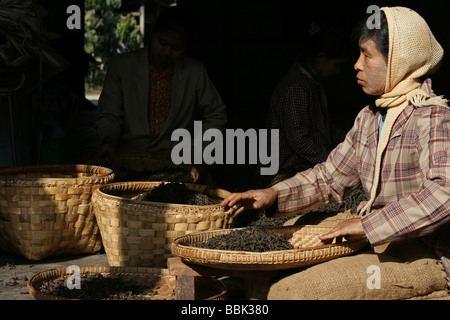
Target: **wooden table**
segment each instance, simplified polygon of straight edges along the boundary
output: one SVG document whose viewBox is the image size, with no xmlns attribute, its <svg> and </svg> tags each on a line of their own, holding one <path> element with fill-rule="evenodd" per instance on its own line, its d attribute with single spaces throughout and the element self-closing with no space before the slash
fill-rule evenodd
<svg viewBox="0 0 450 320">
<path fill-rule="evenodd" d="M 263 300 L 267 299 L 267 294 L 269 290 L 272 279 L 280 276 L 287 271 L 283 270 L 271 270 L 267 271 L 259 270 L 231 270 L 207 267 L 193 264 L 182 261 L 180 257 L 170 257 L 167 263 L 170 274 L 176 276 L 176 300 L 195 300 L 195 278 L 204 276 L 207 277 L 214 277 L 218 278 L 227 276 L 231 278 L 243 278 L 245 289 L 245 299 L 252 300 Z"/>
</svg>

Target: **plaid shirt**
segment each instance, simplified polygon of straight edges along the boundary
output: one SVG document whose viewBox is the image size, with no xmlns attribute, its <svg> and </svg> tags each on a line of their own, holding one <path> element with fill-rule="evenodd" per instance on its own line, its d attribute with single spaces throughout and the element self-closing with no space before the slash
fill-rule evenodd
<svg viewBox="0 0 450 320">
<path fill-rule="evenodd" d="M 377 195 L 370 213 L 362 217 L 362 224 L 370 244 L 375 245 L 407 238 L 423 236 L 442 258 L 449 277 L 450 238 L 450 108 L 434 106 L 417 108 L 410 105 L 400 115 L 393 127 L 389 142 L 383 157 Z M 342 143 L 331 153 L 326 161 L 285 181 L 279 183 L 273 187 L 278 191 L 278 213 L 290 213 L 309 210 L 323 203 L 342 200 L 346 192 L 361 183 L 368 197 L 374 180 L 374 171 L 381 109 L 373 106 L 367 106 L 358 115 L 353 126 Z M 421 88 L 431 94 L 431 81 L 426 79 Z M 361 203 L 360 210 L 366 203 Z"/>
<path fill-rule="evenodd" d="M 278 84 L 271 97 L 271 105 L 268 114 L 267 129 L 279 129 L 279 162 L 281 170 L 294 167 L 304 170 L 324 161 L 333 148 L 330 132 L 326 97 L 323 87 L 314 77 L 314 73 L 303 68 L 299 63 L 295 63 L 288 72 Z M 270 153 L 270 143 L 268 147 Z"/>
</svg>

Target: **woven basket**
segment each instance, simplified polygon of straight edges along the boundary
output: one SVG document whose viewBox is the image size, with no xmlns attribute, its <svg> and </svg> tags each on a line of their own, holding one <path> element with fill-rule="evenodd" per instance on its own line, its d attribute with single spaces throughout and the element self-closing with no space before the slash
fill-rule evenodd
<svg viewBox="0 0 450 320">
<path fill-rule="evenodd" d="M 221 250 L 194 247 L 189 245 L 194 243 L 206 241 L 212 237 L 229 233 L 232 229 L 226 230 L 199 232 L 179 237 L 174 240 L 173 249 L 173 253 L 188 262 L 215 268 L 235 270 L 274 270 L 296 268 L 315 264 L 342 256 L 351 254 L 367 245 L 367 241 L 362 239 L 347 241 L 337 244 L 329 244 L 317 247 L 320 242 L 318 236 L 328 232 L 334 227 L 306 225 L 305 226 L 283 227 L 266 227 L 266 229 L 282 234 L 293 244 L 294 249 L 276 251 L 260 252 Z"/>
<path fill-rule="evenodd" d="M 109 184 L 98 189 L 94 192 L 92 200 L 97 221 L 101 232 L 103 244 L 107 255 L 108 261 L 111 266 L 132 266 L 165 267 L 167 263 L 167 258 L 172 256 L 171 247 L 173 240 L 177 237 L 194 232 L 209 230 L 226 229 L 230 227 L 232 213 L 235 209 L 231 209 L 225 212 L 220 204 L 208 205 L 192 205 L 170 204 L 136 200 L 132 199 L 137 195 L 151 190 L 164 182 L 122 182 Z M 222 199 L 229 195 L 229 191 L 195 184 L 185 184 L 189 189 Z"/>
<path fill-rule="evenodd" d="M 101 247 L 101 238 L 91 203 L 92 192 L 97 188 L 113 180 L 114 176 L 110 169 L 97 166 L 77 165 L 49 165 L 45 166 L 33 166 L 0 168 L 0 252 L 17 253 L 30 260 L 37 260 L 60 255 L 88 253 L 93 253 L 99 251 Z"/>
<path fill-rule="evenodd" d="M 105 277 L 119 277 L 124 280 L 141 285 L 148 285 L 149 288 L 162 288 L 163 293 L 167 294 L 166 299 L 175 299 L 175 296 L 170 293 L 176 291 L 176 277 L 170 274 L 168 269 L 136 267 L 80 267 L 80 275 L 85 273 L 92 274 L 100 274 Z M 37 300 L 75 300 L 43 292 L 40 289 L 45 282 L 64 276 L 69 276 L 66 269 L 59 269 L 39 273 L 33 276 L 28 282 L 27 287 L 28 291 L 33 298 Z M 228 292 L 222 282 L 216 279 L 203 277 L 197 277 L 195 281 L 196 291 L 195 289 L 196 300 L 225 300 Z M 82 285 L 79 290 L 83 289 Z"/>
</svg>

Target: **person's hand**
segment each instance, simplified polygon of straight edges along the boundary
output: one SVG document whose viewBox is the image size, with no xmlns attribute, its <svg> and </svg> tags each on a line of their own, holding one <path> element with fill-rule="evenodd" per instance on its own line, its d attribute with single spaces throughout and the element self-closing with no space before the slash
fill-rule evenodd
<svg viewBox="0 0 450 320">
<path fill-rule="evenodd" d="M 238 208 L 233 215 L 234 218 L 243 211 L 247 209 L 251 210 L 256 209 L 267 208 L 273 205 L 277 199 L 278 194 L 276 190 L 272 188 L 265 188 L 267 189 L 250 190 L 245 192 L 239 193 L 234 193 L 222 201 L 221 205 L 227 210 L 237 204 Z"/>
<path fill-rule="evenodd" d="M 115 148 L 111 138 L 109 137 L 105 137 L 102 142 L 101 145 L 101 159 L 107 163 L 107 164 L 111 164 L 114 158 L 115 154 Z"/>
<path fill-rule="evenodd" d="M 319 236 L 321 243 L 320 245 L 329 244 L 335 239 L 337 243 L 343 242 L 342 241 L 343 236 L 348 240 L 356 239 L 360 238 L 365 237 L 365 233 L 360 218 L 353 218 L 351 219 L 343 220 L 338 223 L 329 233 Z"/>
</svg>

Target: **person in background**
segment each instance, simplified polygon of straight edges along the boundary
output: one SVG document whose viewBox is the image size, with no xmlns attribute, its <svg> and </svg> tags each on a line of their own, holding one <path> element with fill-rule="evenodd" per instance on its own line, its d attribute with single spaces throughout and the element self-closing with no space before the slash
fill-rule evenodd
<svg viewBox="0 0 450 320">
<path fill-rule="evenodd" d="M 288 214 L 302 212 L 319 205 L 336 201 L 341 202 L 346 193 L 361 184 L 368 200 L 361 202 L 358 208 L 359 217 L 342 220 L 328 233 L 320 236 L 323 245 L 344 237 L 348 239 L 366 238 L 371 246 L 414 238 L 429 245 L 441 260 L 450 286 L 450 111 L 447 100 L 442 96 L 434 95 L 429 77 L 436 72 L 442 60 L 444 51 L 433 35 L 425 20 L 412 9 L 401 7 L 385 7 L 380 10 L 380 28 L 368 28 L 367 23 L 362 23 L 358 33 L 360 55 L 354 67 L 357 82 L 366 94 L 375 97 L 374 103 L 362 109 L 356 118 L 353 127 L 347 134 L 344 141 L 333 150 L 325 161 L 269 188 L 234 193 L 223 201 L 222 205 L 226 208 L 236 205 L 242 206 L 236 211 L 236 215 L 244 210 L 275 207 L 278 214 Z"/>
<path fill-rule="evenodd" d="M 324 88 L 324 83 L 331 78 L 339 73 L 341 66 L 349 59 L 350 36 L 340 30 L 325 23 L 314 21 L 309 26 L 306 42 L 302 45 L 303 49 L 290 69 L 276 87 L 272 95 L 267 120 L 267 129 L 279 129 L 279 155 L 280 171 L 293 169 L 297 172 L 307 169 L 318 163 L 325 161 L 328 155 L 335 146 L 343 140 L 345 134 L 330 123 L 327 97 Z"/>
<path fill-rule="evenodd" d="M 203 64 L 189 57 L 185 53 L 192 30 L 192 24 L 188 15 L 180 7 L 170 7 L 161 12 L 154 26 L 150 45 L 136 51 L 123 54 L 113 58 L 109 64 L 102 92 L 99 99 L 99 115 L 96 126 L 101 145 L 101 158 L 109 164 L 117 153 L 168 151 L 178 142 L 171 142 L 171 134 L 175 129 L 182 128 L 193 131 L 194 120 L 201 120 L 204 131 L 210 128 L 224 129 L 227 119 L 226 108 L 218 92 L 209 77 Z"/>
</svg>

